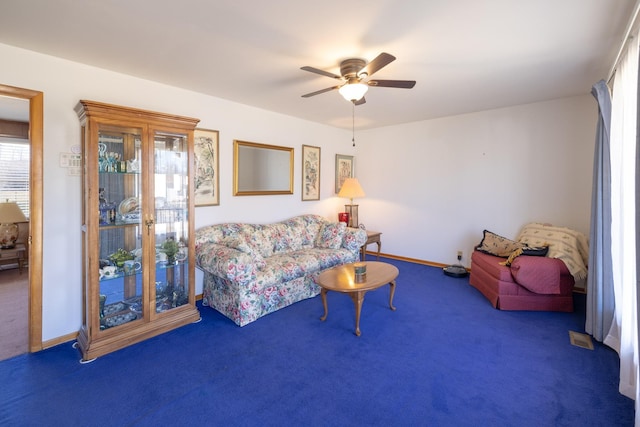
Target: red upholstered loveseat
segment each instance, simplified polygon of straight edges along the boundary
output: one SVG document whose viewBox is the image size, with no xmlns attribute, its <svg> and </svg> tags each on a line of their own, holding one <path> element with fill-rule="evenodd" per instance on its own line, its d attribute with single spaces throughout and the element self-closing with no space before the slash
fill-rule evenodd
<svg viewBox="0 0 640 427">
<path fill-rule="evenodd" d="M 471 262 L 470 284 L 481 292 L 496 309 L 507 310 L 556 311 L 573 312 L 573 293 L 574 279 L 562 260 L 555 258 L 521 255 L 514 259 L 510 266 L 503 265 L 506 259 L 476 250 L 472 253 Z"/>
<path fill-rule="evenodd" d="M 588 266 L 588 240 L 584 234 L 568 228 L 539 223 L 528 223 L 520 232 L 516 242 L 486 230 L 483 233 L 483 239 L 472 254 L 470 284 L 478 289 L 491 303 L 495 308 L 506 310 L 573 311 L 573 288 L 577 281 L 579 285 L 586 281 Z"/>
</svg>

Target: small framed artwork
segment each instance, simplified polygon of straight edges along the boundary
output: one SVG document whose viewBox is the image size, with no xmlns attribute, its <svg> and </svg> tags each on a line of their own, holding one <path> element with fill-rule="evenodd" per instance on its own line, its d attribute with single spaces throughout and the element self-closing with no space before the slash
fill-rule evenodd
<svg viewBox="0 0 640 427">
<path fill-rule="evenodd" d="M 336 154 L 335 175 L 335 189 L 336 195 L 341 190 L 342 185 L 347 178 L 353 177 L 353 167 L 354 157 L 340 154 Z"/>
<path fill-rule="evenodd" d="M 219 205 L 219 132 L 215 130 L 201 129 L 196 128 L 194 132 L 195 181 L 195 206 L 206 206 Z"/>
<path fill-rule="evenodd" d="M 307 145 L 302 145 L 302 201 L 319 200 L 320 198 L 320 170 L 321 160 L 320 158 L 321 148 Z"/>
</svg>

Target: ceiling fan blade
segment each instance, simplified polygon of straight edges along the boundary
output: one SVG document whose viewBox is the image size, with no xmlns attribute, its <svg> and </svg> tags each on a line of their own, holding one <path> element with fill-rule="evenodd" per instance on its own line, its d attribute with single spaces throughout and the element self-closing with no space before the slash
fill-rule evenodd
<svg viewBox="0 0 640 427">
<path fill-rule="evenodd" d="M 363 67 L 358 73 L 358 76 L 365 72 L 368 76 L 372 76 L 376 72 L 396 59 L 393 55 L 383 52 Z"/>
<path fill-rule="evenodd" d="M 320 90 L 303 95 L 301 96 L 305 98 L 306 98 L 310 97 L 327 92 L 333 90 L 337 89 L 341 86 L 333 86 L 335 87 L 331 87 Z"/>
<path fill-rule="evenodd" d="M 366 103 L 366 101 L 365 97 L 363 97 L 359 100 L 354 102 L 354 105 L 361 105 L 365 103 Z"/>
<path fill-rule="evenodd" d="M 313 67 L 308 66 L 305 66 L 301 67 L 301 71 L 302 70 L 318 74 L 336 79 L 342 79 L 342 77 L 333 73 L 318 69 Z"/>
<path fill-rule="evenodd" d="M 417 81 L 405 80 L 370 80 L 366 82 L 369 86 L 381 87 L 402 88 L 410 89 L 414 87 Z"/>
</svg>

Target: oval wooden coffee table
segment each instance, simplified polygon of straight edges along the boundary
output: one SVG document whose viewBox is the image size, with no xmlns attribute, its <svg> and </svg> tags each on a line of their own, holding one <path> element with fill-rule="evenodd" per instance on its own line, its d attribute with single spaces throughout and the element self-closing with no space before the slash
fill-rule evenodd
<svg viewBox="0 0 640 427">
<path fill-rule="evenodd" d="M 366 292 L 372 290 L 379 288 L 386 284 L 390 284 L 390 292 L 389 305 L 392 311 L 396 309 L 393 305 L 393 299 L 396 285 L 395 281 L 400 271 L 394 266 L 390 264 L 381 262 L 365 262 L 366 266 L 366 276 L 360 281 L 356 281 L 354 269 L 354 264 L 346 264 L 332 268 L 321 273 L 316 280 L 317 284 L 321 287 L 321 295 L 324 308 L 324 315 L 319 319 L 323 321 L 326 320 L 328 313 L 328 308 L 326 295 L 328 291 L 342 292 L 348 294 L 353 300 L 355 307 L 355 334 L 360 337 L 361 333 L 359 325 L 362 306 Z"/>
</svg>

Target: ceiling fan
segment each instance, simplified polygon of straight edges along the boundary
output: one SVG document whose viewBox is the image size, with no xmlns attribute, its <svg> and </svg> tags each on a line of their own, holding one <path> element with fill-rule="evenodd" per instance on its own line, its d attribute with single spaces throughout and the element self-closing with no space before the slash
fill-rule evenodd
<svg viewBox="0 0 640 427">
<path fill-rule="evenodd" d="M 334 86 L 303 95 L 301 96 L 306 98 L 337 89 L 345 99 L 352 102 L 356 105 L 364 104 L 366 102 L 364 96 L 369 86 L 374 87 L 381 87 L 402 88 L 409 89 L 415 87 L 416 81 L 410 80 L 365 80 L 371 77 L 374 73 L 381 69 L 396 59 L 393 55 L 383 52 L 368 63 L 363 59 L 353 58 L 343 60 L 340 64 L 340 75 L 329 72 L 308 66 L 301 67 L 302 70 L 307 71 L 329 77 L 342 81 L 339 85 Z"/>
</svg>

